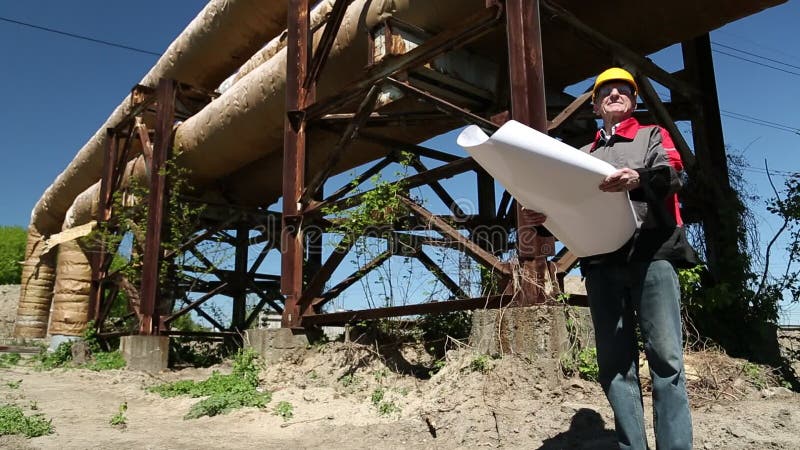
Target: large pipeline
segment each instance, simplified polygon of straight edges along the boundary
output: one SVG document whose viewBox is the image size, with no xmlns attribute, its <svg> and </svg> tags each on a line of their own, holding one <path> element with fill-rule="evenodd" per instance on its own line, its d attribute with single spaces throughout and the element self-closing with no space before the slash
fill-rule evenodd
<svg viewBox="0 0 800 450">
<path fill-rule="evenodd" d="M 207 89 L 212 90 L 264 44 L 286 28 L 287 2 L 254 0 L 212 0 L 206 6 L 169 47 L 139 84 L 154 87 L 162 76 Z M 45 192 L 32 211 L 22 275 L 20 299 L 14 335 L 21 337 L 45 337 L 52 294 L 56 259 L 54 255 L 42 255 L 43 239 L 60 230 L 66 213 L 76 196 L 100 179 L 107 128 L 116 126 L 130 110 L 130 100 L 127 96 Z"/>
<path fill-rule="evenodd" d="M 247 73 L 225 90 L 222 95 L 176 128 L 175 149 L 179 153 L 178 164 L 189 169 L 190 184 L 201 187 L 259 160 L 277 161 L 280 168 L 284 118 L 286 50 L 281 46 L 279 37 L 265 47 L 273 56 L 260 65 L 250 64 Z M 453 18 L 441 12 L 464 4 L 463 0 L 431 2 L 424 0 L 355 0 L 348 8 L 324 71 L 325 76 L 318 85 L 318 98 L 324 98 L 337 92 L 341 85 L 356 80 L 360 73 L 352 67 L 366 67 L 368 50 L 368 30 L 393 14 L 409 21 L 425 17 L 441 17 L 443 22 L 438 27 L 446 27 Z M 85 323 L 91 272 L 72 247 L 66 246 L 58 255 L 71 255 L 70 269 L 62 269 L 60 260 L 53 302 L 53 316 L 49 332 L 74 335 L 79 328 L 74 324 Z M 77 196 L 63 229 L 79 225 L 92 219 L 99 197 L 99 181 Z M 417 127 L 399 127 L 390 134 L 420 141 L 445 131 L 448 127 L 426 125 Z M 354 166 L 376 157 L 373 146 L 358 144 L 348 151 L 350 158 L 339 170 Z M 321 165 L 323 156 L 335 141 L 336 135 L 326 135 L 308 145 L 315 166 Z M 124 187 L 133 180 L 145 181 L 145 168 L 140 156 L 128 163 L 122 183 Z M 280 195 L 278 190 L 256 191 L 250 196 L 273 201 Z M 255 179 L 269 179 L 271 184 L 280 185 L 280 175 L 275 176 L 275 167 L 270 167 L 271 177 L 262 172 L 254 175 Z M 314 11 L 312 18 L 322 19 L 333 2 L 322 2 Z M 483 7 L 481 1 L 473 1 L 475 8 Z M 315 36 L 315 41 L 320 37 L 322 29 Z M 77 301 L 80 295 L 85 301 Z"/>
</svg>

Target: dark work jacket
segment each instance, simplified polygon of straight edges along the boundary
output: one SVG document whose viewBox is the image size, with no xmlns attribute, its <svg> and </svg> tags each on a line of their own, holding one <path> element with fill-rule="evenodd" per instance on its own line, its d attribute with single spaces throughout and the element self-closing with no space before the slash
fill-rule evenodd
<svg viewBox="0 0 800 450">
<path fill-rule="evenodd" d="M 581 258 L 581 269 L 583 273 L 594 264 L 624 264 L 631 261 L 669 260 L 677 268 L 690 268 L 698 264 L 697 255 L 688 243 L 682 221 L 677 193 L 682 186 L 682 161 L 668 133 L 663 128 L 656 126 L 643 126 L 632 116 L 616 125 L 610 138 L 604 140 L 604 133 L 598 132 L 594 141 L 585 146 L 581 150 L 610 164 L 618 169 L 626 167 L 636 170 L 640 177 L 640 186 L 629 192 L 637 220 L 637 228 L 632 238 L 618 250 L 609 253 Z"/>
</svg>

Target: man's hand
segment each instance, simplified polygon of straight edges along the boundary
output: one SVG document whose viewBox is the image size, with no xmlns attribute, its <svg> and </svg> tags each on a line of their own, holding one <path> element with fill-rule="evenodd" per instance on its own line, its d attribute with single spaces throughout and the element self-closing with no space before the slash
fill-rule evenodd
<svg viewBox="0 0 800 450">
<path fill-rule="evenodd" d="M 542 225 L 546 221 L 547 217 L 546 215 L 539 212 L 527 209 L 523 207 L 522 211 L 525 217 L 532 225 L 537 226 Z"/>
<path fill-rule="evenodd" d="M 638 172 L 629 168 L 623 168 L 616 171 L 605 178 L 599 186 L 599 190 L 606 192 L 620 192 L 629 191 L 638 188 L 640 185 L 640 180 Z"/>
</svg>

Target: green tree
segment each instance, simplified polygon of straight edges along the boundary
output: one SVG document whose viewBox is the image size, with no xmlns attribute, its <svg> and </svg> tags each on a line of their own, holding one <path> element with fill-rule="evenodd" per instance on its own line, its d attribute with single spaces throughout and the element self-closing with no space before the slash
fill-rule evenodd
<svg viewBox="0 0 800 450">
<path fill-rule="evenodd" d="M 23 228 L 19 226 L 0 226 L 0 284 L 19 284 L 21 279 L 21 262 L 24 258 L 24 254 L 27 234 Z"/>
</svg>

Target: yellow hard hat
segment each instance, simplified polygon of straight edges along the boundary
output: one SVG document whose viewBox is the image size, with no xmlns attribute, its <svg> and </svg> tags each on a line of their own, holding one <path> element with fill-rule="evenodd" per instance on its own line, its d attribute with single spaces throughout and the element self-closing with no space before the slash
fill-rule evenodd
<svg viewBox="0 0 800 450">
<path fill-rule="evenodd" d="M 618 67 L 613 67 L 604 71 L 596 78 L 592 92 L 592 101 L 594 101 L 595 95 L 599 87 L 604 84 L 611 81 L 623 81 L 628 83 L 634 88 L 634 97 L 638 91 L 638 87 L 632 74 L 626 70 Z"/>
</svg>

